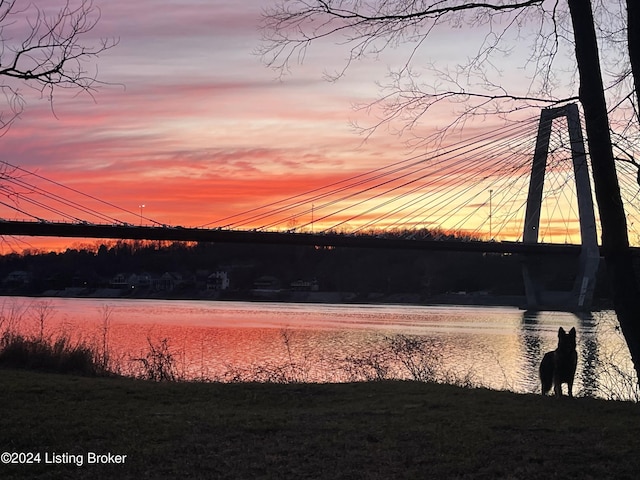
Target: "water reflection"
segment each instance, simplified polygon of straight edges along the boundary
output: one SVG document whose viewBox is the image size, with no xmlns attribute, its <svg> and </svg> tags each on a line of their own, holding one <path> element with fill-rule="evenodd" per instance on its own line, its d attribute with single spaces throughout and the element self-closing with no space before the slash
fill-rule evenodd
<svg viewBox="0 0 640 480">
<path fill-rule="evenodd" d="M 49 299 L 56 314 L 47 320 L 49 333 L 67 332 L 98 347 L 107 345 L 114 363 L 124 374 L 135 374 L 150 346 L 166 338 L 179 376 L 183 378 L 222 381 L 290 381 L 339 382 L 389 377 L 410 379 L 412 374 L 405 366 L 408 361 L 437 363 L 441 381 L 453 381 L 521 392 L 539 393 L 538 365 L 545 352 L 556 348 L 558 327 L 577 328 L 579 360 L 574 391 L 580 395 L 624 397 L 620 373 L 628 375 L 632 370 L 624 342 L 615 328 L 613 312 L 578 315 L 559 312 L 535 312 L 499 307 L 327 305 L 228 302 Z M 421 340 L 402 357 L 390 347 L 399 335 Z M 38 327 L 26 313 L 19 329 L 33 331 Z M 111 314 L 106 337 L 103 317 L 106 304 Z M 4 299 L 28 305 L 32 299 Z"/>
<path fill-rule="evenodd" d="M 581 366 L 580 377 L 582 385 L 582 394 L 589 396 L 595 396 L 598 391 L 598 379 L 597 370 L 600 363 L 597 339 L 593 328 L 595 325 L 595 319 L 591 313 L 581 313 L 579 317 L 583 326 L 582 340 L 580 344 L 581 347 L 579 357 L 579 362 Z"/>
<path fill-rule="evenodd" d="M 541 359 L 544 354 L 542 341 L 539 328 L 541 311 L 523 311 L 522 318 L 522 335 L 523 365 L 524 375 L 527 380 L 526 385 L 528 390 L 533 391 L 540 391 L 539 377 L 538 370 Z"/>
</svg>

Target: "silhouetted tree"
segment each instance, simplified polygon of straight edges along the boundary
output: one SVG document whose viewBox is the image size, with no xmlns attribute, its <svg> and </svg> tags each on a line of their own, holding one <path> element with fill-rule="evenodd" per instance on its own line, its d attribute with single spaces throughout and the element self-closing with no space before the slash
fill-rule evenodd
<svg viewBox="0 0 640 480">
<path fill-rule="evenodd" d="M 267 64 L 284 72 L 294 62 L 303 59 L 310 44 L 332 38 L 348 48 L 348 57 L 344 69 L 332 76 L 338 79 L 353 61 L 371 55 L 380 55 L 389 47 L 412 44 L 406 63 L 392 73 L 380 100 L 369 107 L 379 107 L 383 119 L 366 130 L 370 135 L 381 125 L 400 120 L 402 124 L 400 131 L 413 128 L 434 106 L 449 102 L 462 106 L 456 120 L 438 133 L 463 125 L 470 115 L 505 114 L 530 106 L 549 106 L 577 99 L 582 105 L 594 175 L 595 190 L 602 227 L 602 245 L 612 287 L 616 312 L 636 369 L 640 374 L 640 295 L 631 260 L 626 221 L 616 171 L 610 125 L 612 120 L 625 119 L 624 136 L 638 138 L 638 111 L 636 90 L 638 83 L 638 0 L 595 1 L 596 10 L 603 22 L 595 22 L 591 0 L 530 0 L 512 1 L 500 0 L 469 2 L 462 0 L 281 0 L 266 12 L 264 19 L 265 40 L 260 51 Z M 470 49 L 475 51 L 465 65 L 424 65 L 431 81 L 423 84 L 413 65 L 419 57 L 418 50 L 438 47 L 431 43 L 433 32 L 442 26 L 449 28 L 484 28 L 484 37 L 474 39 Z M 531 44 L 523 69 L 532 76 L 520 85 L 504 86 L 497 61 L 528 36 Z M 557 92 L 562 91 L 556 67 L 561 47 L 568 39 L 573 46 L 575 65 L 579 74 L 579 91 L 559 97 Z M 611 54 L 609 84 L 604 83 L 597 41 L 597 31 L 606 36 L 610 47 L 618 49 Z M 607 105 L 607 91 L 617 95 L 609 98 L 611 105 Z M 571 93 L 573 85 L 564 85 Z"/>
</svg>

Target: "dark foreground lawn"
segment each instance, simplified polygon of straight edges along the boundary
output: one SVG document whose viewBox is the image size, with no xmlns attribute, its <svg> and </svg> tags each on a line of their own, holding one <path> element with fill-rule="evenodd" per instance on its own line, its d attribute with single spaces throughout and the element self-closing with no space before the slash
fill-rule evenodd
<svg viewBox="0 0 640 480">
<path fill-rule="evenodd" d="M 0 479 L 72 478 L 105 479 L 144 478 L 279 479 L 516 478 L 637 479 L 640 466 L 640 405 L 585 399 L 568 400 L 409 382 L 392 382 L 330 385 L 210 384 L 152 383 L 128 379 L 88 378 L 0 369 L 0 451 L 3 461 L 40 460 L 31 464 L 0 464 Z M 125 463 L 99 464 L 88 462 L 97 458 Z"/>
</svg>

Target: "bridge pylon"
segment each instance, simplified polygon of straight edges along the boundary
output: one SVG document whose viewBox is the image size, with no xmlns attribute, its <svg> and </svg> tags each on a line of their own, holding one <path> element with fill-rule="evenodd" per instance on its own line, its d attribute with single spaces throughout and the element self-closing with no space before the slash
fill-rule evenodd
<svg viewBox="0 0 640 480">
<path fill-rule="evenodd" d="M 564 106 L 542 110 L 540 116 L 527 200 L 523 238 L 524 243 L 538 243 L 544 180 L 546 171 L 551 131 L 554 119 L 566 116 L 571 150 L 574 176 L 576 184 L 576 191 L 581 239 L 581 248 L 576 275 L 571 290 L 548 290 L 545 285 L 545 275 L 539 258 L 528 256 L 523 259 L 522 270 L 528 309 L 547 308 L 569 310 L 587 310 L 591 307 L 600 257 L 597 239 L 596 225 L 590 180 L 578 107 L 575 103 Z"/>
</svg>

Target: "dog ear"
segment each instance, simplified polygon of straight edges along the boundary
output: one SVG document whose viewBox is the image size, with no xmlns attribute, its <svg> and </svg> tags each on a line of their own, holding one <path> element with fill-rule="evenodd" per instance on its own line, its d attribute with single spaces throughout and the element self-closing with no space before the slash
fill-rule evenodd
<svg viewBox="0 0 640 480">
<path fill-rule="evenodd" d="M 570 329 L 569 335 L 575 337 L 576 335 L 576 331 L 575 327 L 572 327 L 571 331 Z"/>
<path fill-rule="evenodd" d="M 560 327 L 558 331 L 558 337 L 562 337 L 562 336 L 566 335 L 566 333 L 564 329 L 562 328 L 564 327 Z"/>
</svg>

